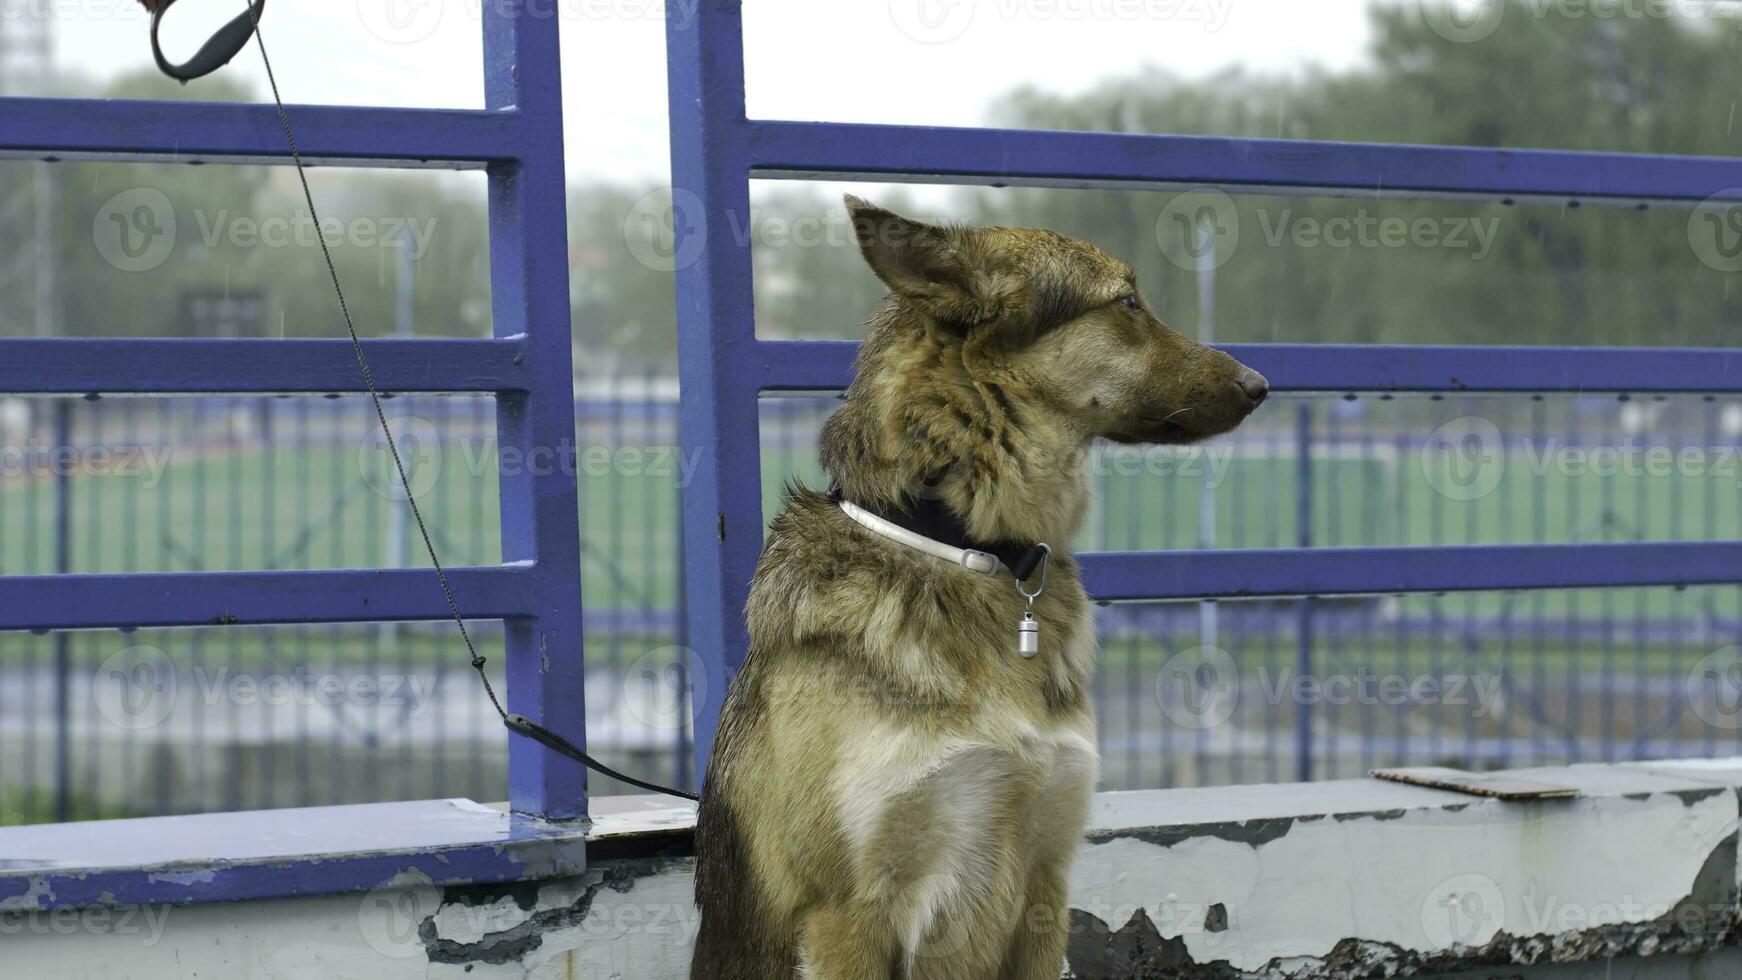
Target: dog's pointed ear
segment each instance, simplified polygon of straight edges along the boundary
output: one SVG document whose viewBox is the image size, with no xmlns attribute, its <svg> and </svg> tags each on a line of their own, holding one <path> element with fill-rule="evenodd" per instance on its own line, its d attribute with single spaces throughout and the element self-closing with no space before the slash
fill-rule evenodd
<svg viewBox="0 0 1742 980">
<path fill-rule="evenodd" d="M 988 318 L 988 311 L 980 276 L 963 250 L 963 232 L 910 220 L 850 194 L 843 197 L 862 255 L 875 274 L 892 292 L 915 303 L 942 323 L 964 329 Z"/>
</svg>

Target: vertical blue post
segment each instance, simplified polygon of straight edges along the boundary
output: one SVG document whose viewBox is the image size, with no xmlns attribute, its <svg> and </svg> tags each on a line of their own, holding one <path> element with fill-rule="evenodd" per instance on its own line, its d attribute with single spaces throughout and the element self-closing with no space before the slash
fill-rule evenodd
<svg viewBox="0 0 1742 980">
<path fill-rule="evenodd" d="M 748 226 L 749 206 L 741 15 L 737 0 L 700 0 L 687 17 L 667 17 L 667 36 L 680 383 L 679 444 L 700 461 L 683 508 L 688 636 L 706 673 L 695 681 L 695 748 L 698 782 L 703 778 L 726 689 L 749 649 L 744 609 L 763 534 L 757 389 L 754 372 L 740 368 L 755 350 L 750 242 L 734 238 L 734 228 Z"/>
<path fill-rule="evenodd" d="M 1304 549 L 1312 545 L 1312 416 L 1311 403 L 1303 401 L 1297 411 L 1297 546 Z M 1298 782 L 1310 781 L 1313 777 L 1312 742 L 1312 706 L 1305 697 L 1296 704 L 1296 759 L 1295 776 Z M 1313 600 L 1308 596 L 1298 600 L 1296 673 L 1303 680 L 1313 677 Z"/>
<path fill-rule="evenodd" d="M 55 786 L 55 822 L 67 822 L 70 818 L 70 792 L 71 788 L 70 677 L 71 672 L 70 631 L 60 630 L 55 633 L 55 707 L 56 729 L 54 752 Z M 70 465 L 63 464 L 55 468 L 54 477 L 55 569 L 58 574 L 70 573 L 70 522 L 71 502 Z M 55 449 L 60 450 L 71 448 L 71 428 L 72 400 L 63 398 L 55 401 L 54 422 Z"/>
<path fill-rule="evenodd" d="M 489 211 L 494 335 L 502 337 L 526 333 L 533 380 L 528 392 L 498 396 L 497 414 L 498 446 L 519 450 L 522 465 L 499 476 L 502 561 L 532 563 L 540 608 L 536 617 L 504 623 L 508 707 L 581 746 L 585 741 L 577 488 L 575 467 L 565 462 L 575 450 L 558 19 L 550 8 L 520 0 L 494 0 L 482 6 L 487 108 L 514 109 L 521 118 L 519 160 L 489 170 Z M 586 817 L 585 767 L 524 738 L 510 737 L 509 796 L 512 810 L 555 819 Z"/>
</svg>

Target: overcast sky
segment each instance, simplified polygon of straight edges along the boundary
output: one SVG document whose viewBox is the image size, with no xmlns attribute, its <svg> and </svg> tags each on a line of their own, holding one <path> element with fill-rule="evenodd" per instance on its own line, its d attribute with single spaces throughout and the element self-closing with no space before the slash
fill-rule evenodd
<svg viewBox="0 0 1742 980">
<path fill-rule="evenodd" d="M 1056 93 L 1079 93 L 1101 79 L 1151 66 L 1197 78 L 1234 65 L 1267 72 L 1298 70 L 1308 64 L 1343 68 L 1363 58 L 1368 32 L 1363 0 L 745 0 L 749 109 L 758 117 L 982 125 L 989 100 L 1025 82 Z M 483 104 L 478 0 L 277 0 L 268 5 L 264 28 L 286 98 L 291 102 L 473 107 Z M 655 0 L 541 0 L 561 10 L 569 169 L 572 176 L 641 182 L 666 175 L 664 4 Z M 146 19 L 135 0 L 0 0 L 0 17 L 49 16 L 53 26 L 57 67 L 103 81 L 150 65 Z M 181 0 L 166 22 L 172 57 L 194 50 L 197 35 L 238 8 L 241 0 Z M 257 54 L 249 51 L 228 70 L 263 94 L 266 85 Z M 695 0 L 671 0 L 670 13 L 681 17 Z"/>
</svg>

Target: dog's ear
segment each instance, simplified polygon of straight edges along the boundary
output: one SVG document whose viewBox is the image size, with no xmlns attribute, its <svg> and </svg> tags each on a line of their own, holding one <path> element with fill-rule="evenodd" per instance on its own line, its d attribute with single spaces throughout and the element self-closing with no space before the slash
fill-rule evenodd
<svg viewBox="0 0 1742 980">
<path fill-rule="evenodd" d="M 946 326 L 964 330 L 991 317 L 987 284 L 964 250 L 964 234 L 960 229 L 944 228 L 910 220 L 850 194 L 843 197 L 861 252 L 873 271 L 894 293 L 914 303 Z"/>
</svg>

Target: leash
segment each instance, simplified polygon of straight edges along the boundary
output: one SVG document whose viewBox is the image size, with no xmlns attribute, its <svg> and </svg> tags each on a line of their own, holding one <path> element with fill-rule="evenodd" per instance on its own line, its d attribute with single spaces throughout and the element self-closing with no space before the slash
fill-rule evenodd
<svg viewBox="0 0 1742 980">
<path fill-rule="evenodd" d="M 485 670 L 486 658 L 478 652 L 455 598 L 411 486 L 383 408 L 383 404 L 342 289 L 339 276 L 325 236 L 316 236 L 351 342 L 352 348 L 410 509 L 451 616 L 470 655 L 472 664 L 492 705 L 508 731 L 531 739 L 605 776 L 648 791 L 697 802 L 700 796 L 636 778 L 604 765 L 564 737 L 520 714 L 505 711 Z M 154 55 L 161 70 L 182 83 L 206 75 L 229 62 L 252 37 L 260 51 L 277 114 L 313 225 L 321 226 L 306 173 L 259 24 L 265 0 L 252 0 L 249 8 L 218 31 L 189 62 L 179 66 L 168 63 L 158 46 L 158 21 L 175 0 L 142 0 L 153 13 L 151 38 Z"/>
</svg>

